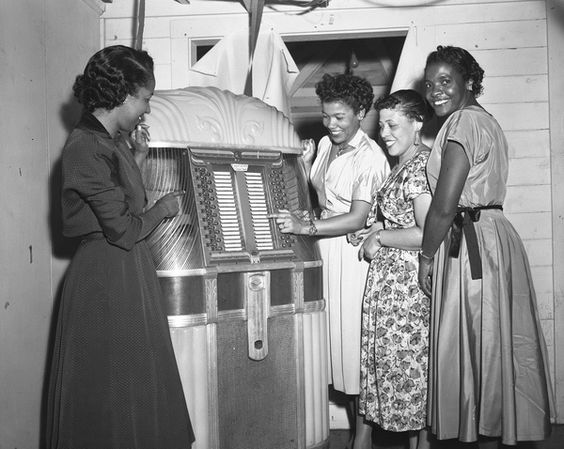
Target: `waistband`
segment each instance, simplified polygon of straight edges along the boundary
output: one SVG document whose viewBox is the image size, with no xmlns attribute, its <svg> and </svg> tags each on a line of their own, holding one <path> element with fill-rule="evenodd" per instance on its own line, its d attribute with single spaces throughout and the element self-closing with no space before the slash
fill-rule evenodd
<svg viewBox="0 0 564 449">
<path fill-rule="evenodd" d="M 466 207 L 458 207 L 457 212 L 452 224 L 451 240 L 449 250 L 449 257 L 458 258 L 460 250 L 460 244 L 463 232 L 465 237 L 470 265 L 472 279 L 482 279 L 482 271 L 481 258 L 474 223 L 479 221 L 482 210 L 494 209 L 503 210 L 502 205 L 486 205 L 488 206 Z"/>
<path fill-rule="evenodd" d="M 81 242 L 88 241 L 105 239 L 103 232 L 97 231 L 81 236 Z"/>
</svg>

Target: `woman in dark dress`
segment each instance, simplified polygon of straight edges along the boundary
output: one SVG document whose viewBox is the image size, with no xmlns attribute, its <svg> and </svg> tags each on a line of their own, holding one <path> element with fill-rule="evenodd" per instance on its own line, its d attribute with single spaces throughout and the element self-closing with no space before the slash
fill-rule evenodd
<svg viewBox="0 0 564 449">
<path fill-rule="evenodd" d="M 166 317 L 161 308 L 161 295 L 154 266 L 144 239 L 162 220 L 178 214 L 180 195 L 173 192 L 163 196 L 149 209 L 138 165 L 146 156 L 148 135 L 144 129 L 128 135 L 150 109 L 149 103 L 155 86 L 152 58 L 145 52 L 122 46 L 112 46 L 99 51 L 89 60 L 83 75 L 78 75 L 73 90 L 85 110 L 81 120 L 69 137 L 62 155 L 63 178 L 62 207 L 65 236 L 83 238 L 69 268 L 65 281 L 58 315 L 47 408 L 47 448 L 54 449 L 189 449 L 194 438 L 173 350 Z"/>
</svg>

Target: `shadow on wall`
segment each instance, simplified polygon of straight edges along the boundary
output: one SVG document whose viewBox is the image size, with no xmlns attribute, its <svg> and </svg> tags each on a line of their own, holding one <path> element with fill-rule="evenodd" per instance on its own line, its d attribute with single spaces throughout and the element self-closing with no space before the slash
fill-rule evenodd
<svg viewBox="0 0 564 449">
<path fill-rule="evenodd" d="M 49 215 L 48 219 L 50 236 L 52 244 L 52 256 L 57 259 L 70 260 L 77 248 L 80 239 L 71 239 L 63 236 L 61 199 L 62 177 L 62 166 L 61 155 L 53 164 L 49 180 Z M 52 353 L 56 322 L 64 276 L 59 283 L 53 296 L 54 301 L 48 340 L 48 352 L 45 363 L 42 395 L 39 449 L 46 449 L 45 422 L 49 375 L 51 368 Z M 60 108 L 59 115 L 61 122 L 68 136 L 80 118 L 83 109 L 72 95 Z M 62 147 L 58 152 L 62 154 Z"/>
<path fill-rule="evenodd" d="M 564 28 L 564 0 L 553 0 L 549 2 L 549 14 L 553 14 L 557 22 Z"/>
<path fill-rule="evenodd" d="M 54 257 L 61 259 L 70 259 L 74 253 L 78 243 L 77 239 L 70 239 L 63 236 L 62 229 L 61 203 L 62 173 L 61 156 L 54 163 L 52 169 L 49 182 L 50 195 L 49 222 L 50 233 L 52 244 L 52 252 Z M 61 107 L 59 111 L 59 116 L 68 136 L 80 118 L 81 114 L 82 108 L 72 95 Z M 61 147 L 60 153 L 63 151 Z"/>
</svg>

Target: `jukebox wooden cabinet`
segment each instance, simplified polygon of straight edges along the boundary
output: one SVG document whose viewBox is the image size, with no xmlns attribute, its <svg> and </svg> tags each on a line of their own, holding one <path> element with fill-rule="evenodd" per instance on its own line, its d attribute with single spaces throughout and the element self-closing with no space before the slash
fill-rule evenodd
<svg viewBox="0 0 564 449">
<path fill-rule="evenodd" d="M 163 222 L 151 235 L 149 240 L 163 292 L 175 352 L 196 436 L 195 449 L 307 449 L 328 447 L 327 353 L 325 303 L 322 293 L 321 261 L 312 240 L 308 237 L 281 234 L 268 215 L 280 209 L 310 209 L 308 189 L 300 157 L 301 144 L 288 119 L 280 112 L 257 99 L 211 88 L 195 87 L 155 93 L 151 103 L 152 113 L 146 117 L 151 135 L 150 152 L 142 171 L 150 202 L 173 190 L 186 190 L 180 215 Z"/>
</svg>

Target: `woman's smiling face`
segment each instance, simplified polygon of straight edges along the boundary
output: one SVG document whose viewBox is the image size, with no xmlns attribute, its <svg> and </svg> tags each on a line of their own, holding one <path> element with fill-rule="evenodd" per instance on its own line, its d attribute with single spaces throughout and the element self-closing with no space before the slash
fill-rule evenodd
<svg viewBox="0 0 564 449">
<path fill-rule="evenodd" d="M 354 136 L 360 127 L 360 123 L 363 117 L 364 112 L 355 113 L 352 107 L 340 101 L 333 102 L 322 102 L 322 112 L 323 124 L 329 132 L 329 137 L 334 144 L 344 144 L 349 142 Z"/>
<path fill-rule="evenodd" d="M 407 157 L 409 157 L 415 147 L 415 143 L 417 139 L 417 135 L 422 126 L 422 122 L 418 122 L 408 117 L 402 112 L 396 108 L 392 109 L 383 109 L 379 111 L 379 121 L 380 135 L 386 146 L 390 155 L 399 158 L 401 163 Z"/>
<path fill-rule="evenodd" d="M 465 81 L 462 76 L 451 64 L 444 62 L 436 62 L 428 65 L 425 70 L 425 82 L 426 98 L 434 110 L 438 117 L 445 117 L 462 108 L 472 103 L 473 99 L 473 95 L 471 90 L 472 80 Z"/>
</svg>

